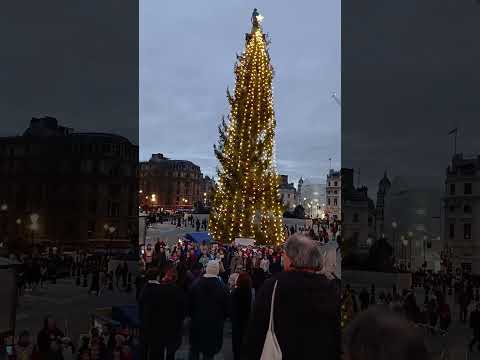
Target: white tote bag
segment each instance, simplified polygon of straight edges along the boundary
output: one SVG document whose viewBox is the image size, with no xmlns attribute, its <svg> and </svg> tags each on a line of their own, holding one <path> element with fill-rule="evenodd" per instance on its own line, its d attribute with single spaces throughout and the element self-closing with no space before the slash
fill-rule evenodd
<svg viewBox="0 0 480 360">
<path fill-rule="evenodd" d="M 278 281 L 276 281 L 274 287 L 271 300 L 270 316 L 269 327 L 267 331 L 263 349 L 262 354 L 260 360 L 282 360 L 282 353 L 275 334 L 274 329 L 274 303 L 277 285 Z"/>
</svg>

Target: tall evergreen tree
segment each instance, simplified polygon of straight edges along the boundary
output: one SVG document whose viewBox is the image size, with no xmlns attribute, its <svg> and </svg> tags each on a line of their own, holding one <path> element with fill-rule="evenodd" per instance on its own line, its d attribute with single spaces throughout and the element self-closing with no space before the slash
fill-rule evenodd
<svg viewBox="0 0 480 360">
<path fill-rule="evenodd" d="M 236 83 L 234 96 L 227 89 L 227 96 L 230 106 L 230 113 L 227 119 L 223 118 L 219 129 L 220 137 L 218 146 L 213 147 L 219 162 L 218 173 L 219 179 L 211 214 L 209 228 L 213 239 L 220 242 L 232 242 L 237 237 L 247 237 L 256 239 L 256 243 L 273 245 L 280 244 L 284 241 L 282 210 L 279 191 L 279 181 L 274 160 L 275 146 L 275 131 L 276 123 L 274 114 L 272 90 L 273 69 L 268 52 L 268 39 L 262 31 L 261 22 L 263 18 L 255 9 L 252 16 L 252 30 L 246 37 L 246 47 L 242 55 L 237 57 L 235 68 Z"/>
</svg>

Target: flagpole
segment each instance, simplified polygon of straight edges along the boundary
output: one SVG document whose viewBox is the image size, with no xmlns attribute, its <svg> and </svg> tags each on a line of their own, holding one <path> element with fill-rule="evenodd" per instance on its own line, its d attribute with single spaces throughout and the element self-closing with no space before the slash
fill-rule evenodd
<svg viewBox="0 0 480 360">
<path fill-rule="evenodd" d="M 454 156 L 456 156 L 457 152 L 457 137 L 458 131 L 459 130 L 455 131 L 454 138 Z"/>
</svg>

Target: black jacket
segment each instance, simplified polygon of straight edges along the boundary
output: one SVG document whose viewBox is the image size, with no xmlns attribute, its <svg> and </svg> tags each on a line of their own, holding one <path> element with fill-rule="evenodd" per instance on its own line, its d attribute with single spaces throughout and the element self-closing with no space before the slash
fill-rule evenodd
<svg viewBox="0 0 480 360">
<path fill-rule="evenodd" d="M 475 310 L 471 312 L 470 317 L 470 327 L 473 329 L 474 333 L 475 336 L 480 337 L 480 311 Z"/>
<path fill-rule="evenodd" d="M 174 284 L 162 284 L 150 282 L 145 285 L 140 295 L 139 302 L 139 307 L 142 335 L 147 347 L 164 346 L 176 350 L 181 345 L 183 324 L 186 314 L 186 296 L 183 290 Z"/>
<path fill-rule="evenodd" d="M 336 360 L 340 358 L 341 343 L 340 324 L 340 300 L 334 283 L 322 275 L 306 272 L 291 271 L 287 272 L 280 272 L 266 282 L 255 297 L 255 304 L 250 323 L 246 348 L 249 360 L 258 360 L 261 355 L 269 323 L 271 298 L 275 281 L 278 280 L 276 295 L 274 305 L 274 329 L 284 360 L 306 360 L 319 358 L 320 354 L 322 359 Z"/>
<path fill-rule="evenodd" d="M 215 277 L 207 278 L 202 276 L 192 285 L 189 298 L 189 312 L 191 317 L 190 334 L 190 344 L 193 350 L 212 356 L 221 350 L 223 343 L 223 333 L 224 323 L 228 310 L 228 293 L 226 288 L 219 278 Z"/>
<path fill-rule="evenodd" d="M 245 337 L 248 326 L 248 323 L 251 312 L 252 304 L 252 290 L 248 288 L 235 288 L 231 295 L 231 303 L 230 316 L 232 323 L 232 341 L 233 351 L 236 355 L 241 353 L 244 346 Z"/>
</svg>

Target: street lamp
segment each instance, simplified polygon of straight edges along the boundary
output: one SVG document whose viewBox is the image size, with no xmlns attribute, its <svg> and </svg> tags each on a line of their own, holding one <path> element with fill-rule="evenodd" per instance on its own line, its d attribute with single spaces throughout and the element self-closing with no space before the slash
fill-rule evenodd
<svg viewBox="0 0 480 360">
<path fill-rule="evenodd" d="M 367 246 L 370 247 L 371 247 L 371 246 L 373 242 L 372 238 L 370 237 L 368 237 L 366 241 Z"/>
<path fill-rule="evenodd" d="M 111 227 L 108 227 L 108 231 L 110 232 L 110 251 L 111 253 L 111 249 L 113 240 L 114 233 L 116 230 L 117 229 L 113 226 L 109 226 Z"/>
<path fill-rule="evenodd" d="M 34 213 L 30 215 L 31 225 L 30 223 L 31 236 L 32 248 L 33 250 L 34 243 L 34 239 L 35 233 L 38 229 L 39 227 L 38 223 L 39 215 L 35 213 Z"/>
<path fill-rule="evenodd" d="M 424 264 L 426 261 L 426 256 L 427 240 L 428 238 L 425 234 L 423 237 L 423 250 Z"/>
<path fill-rule="evenodd" d="M 394 251 L 397 251 L 398 253 L 398 245 L 396 239 L 396 230 L 398 226 L 397 222 L 394 220 L 391 225 L 392 225 L 392 232 Z"/>
<path fill-rule="evenodd" d="M 2 238 L 0 239 L 0 243 L 4 244 L 3 243 L 5 239 L 6 242 L 7 238 L 8 229 L 7 231 L 8 221 L 6 218 L 4 223 L 3 216 L 2 217 L 2 222 L 1 226 L 2 234 Z M 5 202 L 4 204 L 0 205 L 0 209 L 2 212 L 6 212 L 8 210 L 8 206 Z M 4 234 L 2 233 L 5 232 Z"/>
</svg>

